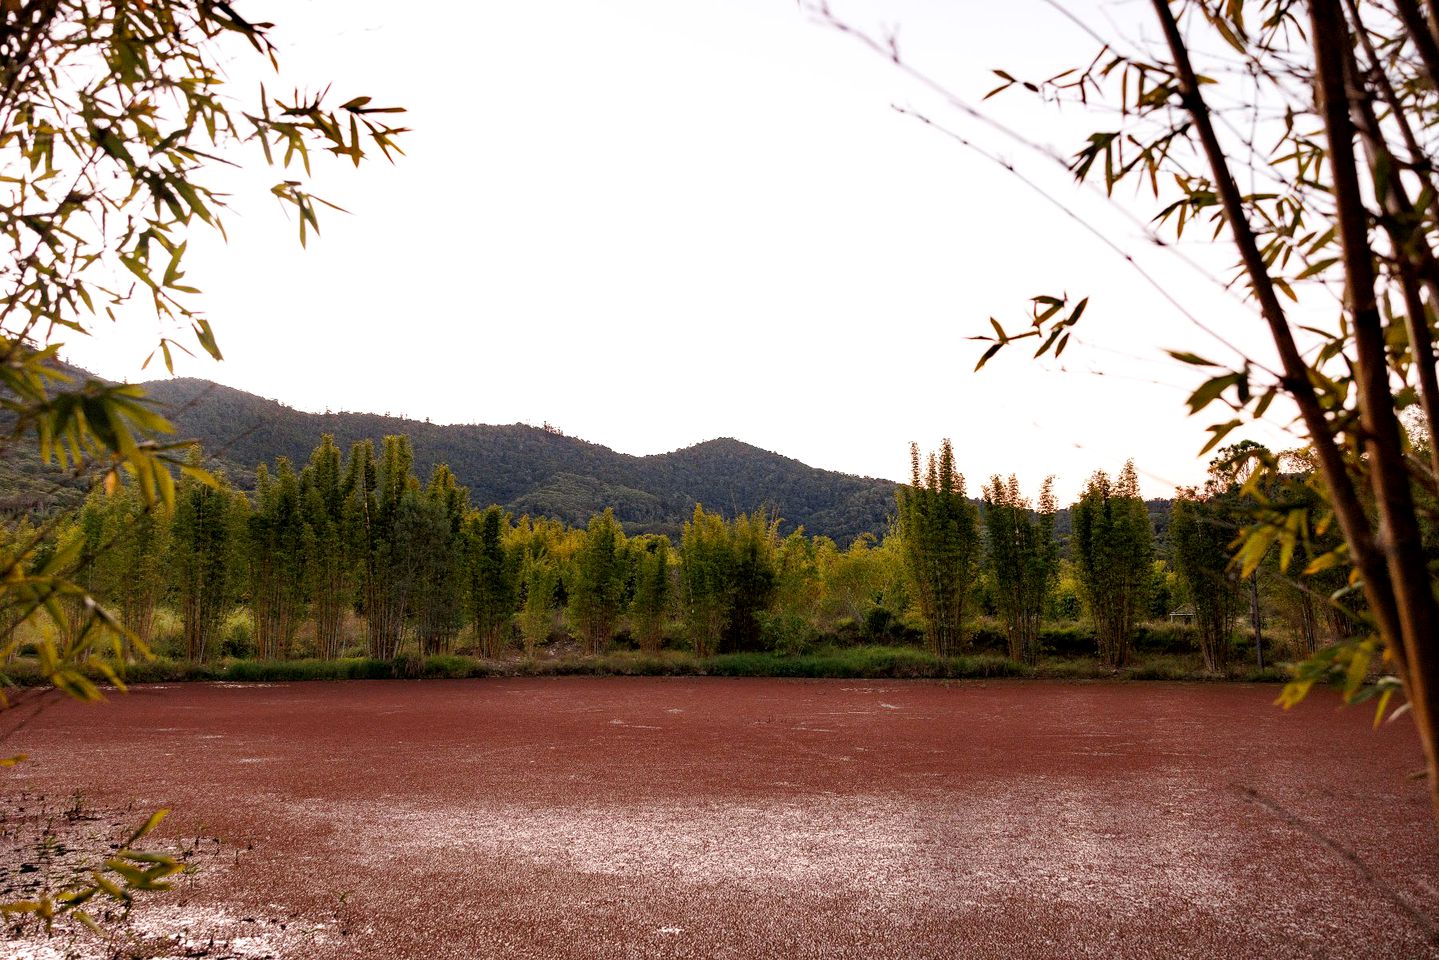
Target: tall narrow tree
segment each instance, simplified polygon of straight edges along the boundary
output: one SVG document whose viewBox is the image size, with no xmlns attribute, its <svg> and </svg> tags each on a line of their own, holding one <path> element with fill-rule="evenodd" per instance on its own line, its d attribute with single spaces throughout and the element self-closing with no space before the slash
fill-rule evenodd
<svg viewBox="0 0 1439 960">
<path fill-rule="evenodd" d="M 682 615 L 687 635 L 697 656 L 704 657 L 717 652 L 727 622 L 730 604 L 729 591 L 732 580 L 732 557 L 725 523 L 721 515 L 708 513 L 697 503 L 692 518 L 683 527 L 679 553 Z"/>
<path fill-rule="evenodd" d="M 314 450 L 300 477 L 303 524 L 303 566 L 315 629 L 315 654 L 329 660 L 338 656 L 344 641 L 343 631 L 346 615 L 353 605 L 358 592 L 355 579 L 360 532 L 355 501 L 351 495 L 359 477 L 358 470 L 342 471 L 341 452 L 331 435 L 325 434 Z"/>
<path fill-rule="evenodd" d="M 671 610 L 674 593 L 670 540 L 663 536 L 650 536 L 633 542 L 635 585 L 630 610 L 630 616 L 640 648 L 648 652 L 658 652 L 663 639 L 665 626 Z"/>
<path fill-rule="evenodd" d="M 437 464 L 422 495 L 417 489 L 407 492 L 398 535 L 400 563 L 415 572 L 416 585 L 411 607 L 421 651 L 426 655 L 447 652 L 463 620 L 464 610 L 460 579 L 461 535 L 465 515 L 468 511 L 468 492 L 459 485 L 452 471 L 445 464 Z"/>
<path fill-rule="evenodd" d="M 464 574 L 467 611 L 482 652 L 486 657 L 499 657 L 508 644 L 517 607 L 518 585 L 518 564 L 515 552 L 507 549 L 506 541 L 510 532 L 510 520 L 500 507 L 492 505 L 481 512 L 471 512 L 465 520 L 464 551 Z"/>
<path fill-rule="evenodd" d="M 739 515 L 727 526 L 730 581 L 726 592 L 729 604 L 723 647 L 727 651 L 759 650 L 761 646 L 761 616 L 770 611 L 779 583 L 779 571 L 777 565 L 779 519 L 763 509 Z"/>
<path fill-rule="evenodd" d="M 516 619 L 527 656 L 533 657 L 538 646 L 548 641 L 556 627 L 557 614 L 562 602 L 562 585 L 561 568 L 565 562 L 564 547 L 565 530 L 561 523 L 550 519 L 522 516 L 510 533 L 508 549 L 512 552 L 518 571 L 519 588 L 522 595 Z"/>
<path fill-rule="evenodd" d="M 1010 658 L 1032 664 L 1038 659 L 1040 624 L 1047 598 L 1058 574 L 1058 550 L 1054 532 L 1057 506 L 1053 492 L 1053 477 L 1047 478 L 1042 486 L 1037 513 L 1021 494 L 1017 478 L 1012 474 L 1006 482 L 996 475 L 983 492 L 987 557 L 995 588 L 995 601 L 1006 628 Z"/>
<path fill-rule="evenodd" d="M 524 597 L 517 618 L 526 657 L 533 657 L 540 645 L 546 643 L 554 630 L 557 610 L 556 593 L 560 583 L 560 574 L 555 557 L 546 551 L 525 555 L 521 569 L 521 584 Z"/>
<path fill-rule="evenodd" d="M 164 595 L 166 582 L 165 559 L 169 552 L 173 511 L 162 503 L 147 504 L 131 484 L 125 484 L 119 494 L 123 531 L 115 543 L 113 552 L 124 575 L 119 581 L 118 598 L 123 622 L 147 648 L 152 644 L 156 609 Z"/>
<path fill-rule="evenodd" d="M 1194 609 L 1201 653 L 1207 670 L 1214 673 L 1224 673 L 1229 661 L 1233 623 L 1241 602 L 1237 571 L 1231 562 L 1230 545 L 1239 530 L 1239 517 L 1234 509 L 1227 509 L 1221 494 L 1212 489 L 1204 493 L 1192 489 L 1178 490 L 1172 509 L 1169 531 L 1170 550 L 1177 570 L 1185 585 Z"/>
<path fill-rule="evenodd" d="M 922 475 L 918 444 L 911 444 L 911 484 L 898 490 L 898 519 L 905 562 L 919 605 L 930 650 L 941 655 L 953 655 L 966 645 L 965 619 L 979 554 L 978 509 L 968 500 L 964 476 L 956 470 L 951 441 L 943 439 L 938 455 L 931 454 Z"/>
<path fill-rule="evenodd" d="M 240 545 L 247 502 L 221 479 L 213 486 L 187 475 L 178 486 L 172 534 L 170 566 L 180 600 L 187 658 L 203 662 L 218 651 L 220 625 L 238 600 L 242 577 Z M 198 468 L 202 460 L 198 446 L 190 454 L 190 464 Z"/>
<path fill-rule="evenodd" d="M 419 485 L 412 473 L 413 455 L 408 436 L 386 436 L 383 441 L 381 457 L 376 460 L 369 440 L 356 445 L 351 454 L 351 469 L 357 477 L 352 494 L 363 533 L 362 547 L 365 584 L 365 605 L 370 656 L 388 659 L 396 657 L 401 649 L 411 598 L 416 588 L 418 571 L 404 563 L 399 553 L 400 520 L 407 492 L 414 492 Z"/>
<path fill-rule="evenodd" d="M 1148 511 L 1139 493 L 1137 476 L 1132 461 L 1128 461 L 1115 482 L 1102 471 L 1095 473 L 1071 513 L 1073 528 L 1071 546 L 1085 601 L 1096 632 L 1099 657 L 1116 670 L 1127 662 L 1134 628 L 1144 606 L 1151 573 L 1153 541 Z"/>
<path fill-rule="evenodd" d="M 604 512 L 591 517 L 582 544 L 574 556 L 573 571 L 568 593 L 571 621 L 583 638 L 590 654 L 601 653 L 609 643 L 622 610 L 626 585 L 629 577 L 629 560 L 624 533 L 611 508 L 606 508 Z"/>
<path fill-rule="evenodd" d="M 277 462 L 274 480 L 263 463 L 257 471 L 254 509 L 248 519 L 247 557 L 256 654 L 260 659 L 279 659 L 287 656 L 305 611 L 304 530 L 299 480 L 287 458 L 281 457 Z"/>
</svg>

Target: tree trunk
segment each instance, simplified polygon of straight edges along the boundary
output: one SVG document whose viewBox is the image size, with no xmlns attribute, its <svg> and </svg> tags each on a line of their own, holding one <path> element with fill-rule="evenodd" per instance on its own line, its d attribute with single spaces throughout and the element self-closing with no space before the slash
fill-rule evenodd
<svg viewBox="0 0 1439 960">
<path fill-rule="evenodd" d="M 1255 646 L 1257 668 L 1262 671 L 1264 667 L 1262 620 L 1259 600 L 1258 583 L 1258 571 L 1256 570 L 1249 578 L 1249 590 L 1251 621 Z"/>
</svg>

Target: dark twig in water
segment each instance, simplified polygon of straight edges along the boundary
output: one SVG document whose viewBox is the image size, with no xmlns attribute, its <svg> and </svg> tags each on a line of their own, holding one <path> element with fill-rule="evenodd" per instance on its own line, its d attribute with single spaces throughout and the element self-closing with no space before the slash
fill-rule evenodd
<svg viewBox="0 0 1439 960">
<path fill-rule="evenodd" d="M 1377 874 L 1353 851 L 1334 840 L 1297 815 L 1253 788 L 1234 783 L 1230 785 L 1243 799 L 1264 809 L 1300 833 L 1326 848 L 1352 865 L 1366 883 L 1382 895 L 1388 902 L 1410 918 L 1423 930 L 1431 942 L 1439 946 L 1439 931 L 1432 920 L 1398 891 Z"/>
</svg>

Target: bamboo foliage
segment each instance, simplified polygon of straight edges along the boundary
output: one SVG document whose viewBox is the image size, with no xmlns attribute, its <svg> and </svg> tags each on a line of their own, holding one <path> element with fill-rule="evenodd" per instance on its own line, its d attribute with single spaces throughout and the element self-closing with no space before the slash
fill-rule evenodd
<svg viewBox="0 0 1439 960">
<path fill-rule="evenodd" d="M 1101 470 L 1093 475 L 1072 513 L 1073 530 L 1071 546 L 1088 612 L 1094 623 L 1100 658 L 1114 669 L 1128 662 L 1134 629 L 1145 604 L 1153 555 L 1152 532 L 1146 506 L 1139 493 L 1137 475 L 1133 463 L 1128 462 L 1114 481 Z"/>
<path fill-rule="evenodd" d="M 738 516 L 731 522 L 697 504 L 692 519 L 684 525 L 679 552 L 680 580 L 680 602 L 686 631 L 698 655 L 756 648 L 761 630 L 760 615 L 767 611 L 778 586 L 777 554 L 779 521 L 762 510 Z"/>
<path fill-rule="evenodd" d="M 414 571 L 416 583 L 410 606 L 410 615 L 420 652 L 425 655 L 449 652 L 463 620 L 463 607 L 457 601 L 461 584 L 462 543 L 465 517 L 468 512 L 468 493 L 458 482 L 448 466 L 437 463 L 424 490 L 409 486 L 405 495 L 397 536 L 398 564 Z"/>
<path fill-rule="evenodd" d="M 351 451 L 351 459 L 360 478 L 353 492 L 363 531 L 364 604 L 370 656 L 393 660 L 401 648 L 409 605 L 417 586 L 418 572 L 403 562 L 405 546 L 400 539 L 402 512 L 406 510 L 406 494 L 419 485 L 412 473 L 413 455 L 407 437 L 392 436 L 384 438 L 381 457 L 377 461 L 372 446 L 367 440 Z"/>
<path fill-rule="evenodd" d="M 240 547 L 247 523 L 248 501 L 221 480 L 213 484 L 186 477 L 177 492 L 172 530 L 170 562 L 177 582 L 187 657 L 200 662 L 218 654 L 220 625 L 240 597 L 244 554 Z M 191 455 L 191 463 L 197 467 L 201 459 L 197 448 Z"/>
<path fill-rule="evenodd" d="M 357 472 L 342 470 L 341 453 L 332 436 L 324 435 L 300 476 L 301 500 L 303 568 L 315 627 L 315 651 L 322 660 L 338 657 L 343 643 L 342 631 L 346 613 L 353 603 L 353 579 L 357 564 L 359 523 L 351 500 Z"/>
<path fill-rule="evenodd" d="M 569 598 L 571 621 L 583 638 L 590 653 L 599 653 L 608 646 L 623 610 L 625 589 L 631 578 L 631 566 L 624 533 L 611 507 L 590 520 L 583 543 L 575 553 Z"/>
<path fill-rule="evenodd" d="M 522 517 L 511 538 L 512 548 L 517 552 L 521 601 L 516 620 L 526 656 L 533 657 L 538 647 L 549 640 L 555 629 L 560 604 L 558 594 L 562 584 L 560 573 L 563 531 L 558 522 Z"/>
<path fill-rule="evenodd" d="M 928 456 L 926 469 L 921 474 L 919 446 L 911 443 L 911 484 L 898 490 L 898 524 L 905 562 L 925 626 L 926 639 L 933 653 L 952 656 L 966 645 L 965 626 L 968 604 L 980 553 L 978 509 L 968 500 L 964 476 L 957 471 L 951 441 L 945 438 L 938 453 Z"/>
<path fill-rule="evenodd" d="M 1232 563 L 1230 547 L 1238 527 L 1239 510 L 1219 491 L 1211 489 L 1206 491 L 1181 490 L 1175 498 L 1169 532 L 1173 559 L 1194 607 L 1200 650 L 1207 670 L 1221 675 L 1227 668 L 1232 647 L 1231 636 L 1240 601 L 1237 572 Z"/>
<path fill-rule="evenodd" d="M 1242 575 L 1250 575 L 1274 546 L 1286 575 L 1294 555 L 1308 554 L 1304 577 L 1341 567 L 1363 594 L 1363 631 L 1304 665 L 1282 700 L 1294 704 L 1318 681 L 1333 681 L 1352 699 L 1379 693 L 1381 714 L 1394 688 L 1402 687 L 1425 749 L 1432 806 L 1439 818 L 1439 614 L 1426 537 L 1439 491 L 1439 451 L 1413 446 L 1398 417 L 1411 408 L 1426 437 L 1439 426 L 1434 320 L 1439 301 L 1439 197 L 1432 161 L 1439 110 L 1439 32 L 1416 0 L 1247 0 L 1210 4 L 1151 0 L 1163 44 L 1134 53 L 1112 44 L 1087 66 L 1024 85 L 1009 75 L 997 91 L 1027 87 L 1048 99 L 1116 104 L 1114 126 L 1092 133 L 1070 166 L 1079 179 L 1102 179 L 1106 192 L 1131 178 L 1141 182 L 1160 205 L 1157 220 L 1179 234 L 1205 219 L 1236 251 L 1238 276 L 1276 350 L 1276 370 L 1246 357 L 1236 366 L 1177 349 L 1173 356 L 1209 373 L 1188 400 L 1192 413 L 1222 404 L 1225 417 L 1211 426 L 1211 449 L 1248 420 L 1265 417 L 1277 395 L 1291 400 L 1316 470 L 1322 502 L 1313 509 L 1295 508 L 1279 522 L 1251 523 L 1237 546 Z M 1045 353 L 1056 343 L 1058 317 L 1034 323 Z M 1342 548 L 1320 552 L 1310 547 L 1332 524 L 1343 536 Z M 1310 301 L 1326 304 L 1341 301 L 1331 324 L 1314 325 Z M 1244 71 L 1227 71 L 1213 45 L 1239 53 Z M 1242 132 L 1272 107 L 1274 116 L 1252 138 Z M 1000 328 L 984 359 L 1015 338 Z M 1276 467 L 1261 463 L 1252 484 L 1259 488 Z M 1369 680 L 1377 656 L 1392 676 Z"/>
<path fill-rule="evenodd" d="M 300 516 L 302 500 L 299 480 L 287 458 L 279 458 L 276 477 L 272 480 L 267 466 L 258 467 L 254 509 L 248 519 L 249 586 L 256 654 L 262 659 L 280 659 L 288 653 L 305 611 L 304 533 Z"/>
<path fill-rule="evenodd" d="M 674 601 L 675 589 L 675 571 L 668 537 L 647 537 L 642 540 L 633 541 L 635 582 L 631 607 L 631 617 L 637 640 L 641 649 L 653 653 L 659 650 Z"/>
<path fill-rule="evenodd" d="M 686 639 L 700 657 L 751 650 L 804 653 L 816 642 L 912 642 L 923 631 L 933 650 L 958 653 L 958 640 L 936 642 L 937 626 L 957 638 L 980 604 L 999 618 L 1011 659 L 1032 665 L 1041 658 L 1040 631 L 1061 566 L 1053 482 L 1046 481 L 1035 504 L 1023 495 L 1017 478 L 994 477 L 983 489 L 983 512 L 967 499 L 950 450 L 935 453 L 915 486 L 899 493 L 906 510 L 883 541 L 860 537 L 843 552 L 830 539 L 793 532 L 780 540 L 778 519 L 764 510 L 728 518 L 698 506 L 675 551 L 664 535 L 627 538 L 612 511 L 595 515 L 586 529 L 541 517 L 510 518 L 498 505 L 475 511 L 449 468 L 437 465 L 421 487 L 403 438 L 386 438 L 380 459 L 369 442 L 356 444 L 344 462 L 332 438 L 324 437 L 298 476 L 284 461 L 258 469 L 253 506 L 238 492 L 197 481 L 182 483 L 174 513 L 159 508 L 139 514 L 157 521 L 150 533 L 128 511 L 129 486 L 93 495 L 77 523 L 59 525 L 47 552 L 129 558 L 147 544 L 169 542 L 155 568 L 169 573 L 147 587 L 153 605 L 165 599 L 179 607 L 187 636 L 184 655 L 211 658 L 220 653 L 219 624 L 228 620 L 223 654 L 268 659 L 302 655 L 334 657 L 353 642 L 348 625 L 362 624 L 367 652 L 382 659 L 448 653 L 463 639 L 463 650 L 503 659 L 517 635 L 532 658 L 553 641 L 575 639 L 592 655 L 628 641 L 651 653 Z M 1095 629 L 1099 655 L 1113 667 L 1124 666 L 1136 623 L 1154 611 L 1146 596 L 1152 583 L 1172 589 L 1163 564 L 1153 564 L 1149 515 L 1131 463 L 1114 480 L 1097 473 L 1071 510 L 1070 573 Z M 1291 471 L 1282 484 L 1252 487 L 1237 475 L 1226 481 L 1235 499 L 1204 540 L 1187 527 L 1188 515 L 1209 507 L 1198 494 L 1180 500 L 1171 531 L 1174 562 L 1199 608 L 1206 665 L 1223 674 L 1227 651 L 1209 641 L 1202 583 L 1186 564 L 1191 545 L 1210 551 L 1201 559 L 1228 581 L 1235 577 L 1218 531 L 1274 521 L 1313 501 L 1304 457 L 1287 453 Z M 114 563 L 92 563 L 81 577 L 92 595 L 119 604 L 135 579 Z M 1320 611 L 1297 609 L 1314 643 L 1321 625 Z M 1227 464 L 1253 452 L 1232 447 L 1221 458 Z M 235 608 L 249 608 L 252 635 Z M 1271 587 L 1271 610 L 1285 602 Z"/>
<path fill-rule="evenodd" d="M 164 598 L 169 581 L 172 511 L 163 504 L 147 504 L 135 484 L 121 484 L 109 492 L 99 487 L 88 496 L 78 518 L 89 562 L 76 578 L 95 596 L 102 596 L 119 609 L 121 621 L 146 648 L 153 642 L 155 610 Z"/>
<path fill-rule="evenodd" d="M 1011 475 L 1007 481 L 996 475 L 983 490 L 983 514 L 987 560 L 996 588 L 996 602 L 1007 633 L 1010 657 L 1018 662 L 1035 663 L 1039 655 L 1039 629 L 1048 596 L 1057 578 L 1059 557 L 1055 531 L 1055 518 L 1058 507 L 1053 491 L 1053 477 L 1047 478 L 1042 487 L 1037 510 L 1021 493 L 1017 477 Z"/>
<path fill-rule="evenodd" d="M 469 617 L 482 651 L 488 657 L 499 657 L 507 645 L 516 608 L 518 591 L 518 562 L 515 551 L 506 547 L 511 534 L 510 519 L 500 507 L 492 505 L 480 513 L 471 513 L 465 520 L 464 537 L 465 601 Z"/>
</svg>

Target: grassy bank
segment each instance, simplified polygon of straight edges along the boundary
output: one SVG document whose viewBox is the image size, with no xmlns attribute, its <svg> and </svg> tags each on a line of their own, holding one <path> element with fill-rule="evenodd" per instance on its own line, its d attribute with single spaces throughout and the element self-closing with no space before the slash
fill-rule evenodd
<svg viewBox="0 0 1439 960">
<path fill-rule="evenodd" d="M 1018 664 L 992 652 L 942 657 L 911 646 L 824 647 L 804 654 L 736 653 L 700 658 L 680 650 L 651 653 L 624 651 L 592 656 L 573 654 L 525 659 L 491 660 L 461 655 L 442 655 L 423 658 L 259 661 L 250 659 L 225 659 L 208 663 L 161 659 L 127 665 L 123 675 L 128 683 L 186 682 L 191 681 L 262 682 L 321 680 L 510 677 L 578 675 L 764 677 L 878 679 L 967 679 L 1016 678 L 1143 681 L 1148 680 L 1285 682 L 1288 673 L 1272 667 L 1260 672 L 1248 664 L 1232 667 L 1229 675 L 1221 677 L 1205 672 L 1197 655 L 1150 653 L 1136 658 L 1130 666 L 1114 672 L 1092 657 L 1046 657 L 1034 666 Z M 45 682 L 35 663 L 20 659 L 5 668 L 4 675 L 12 684 L 28 686 Z"/>
</svg>

